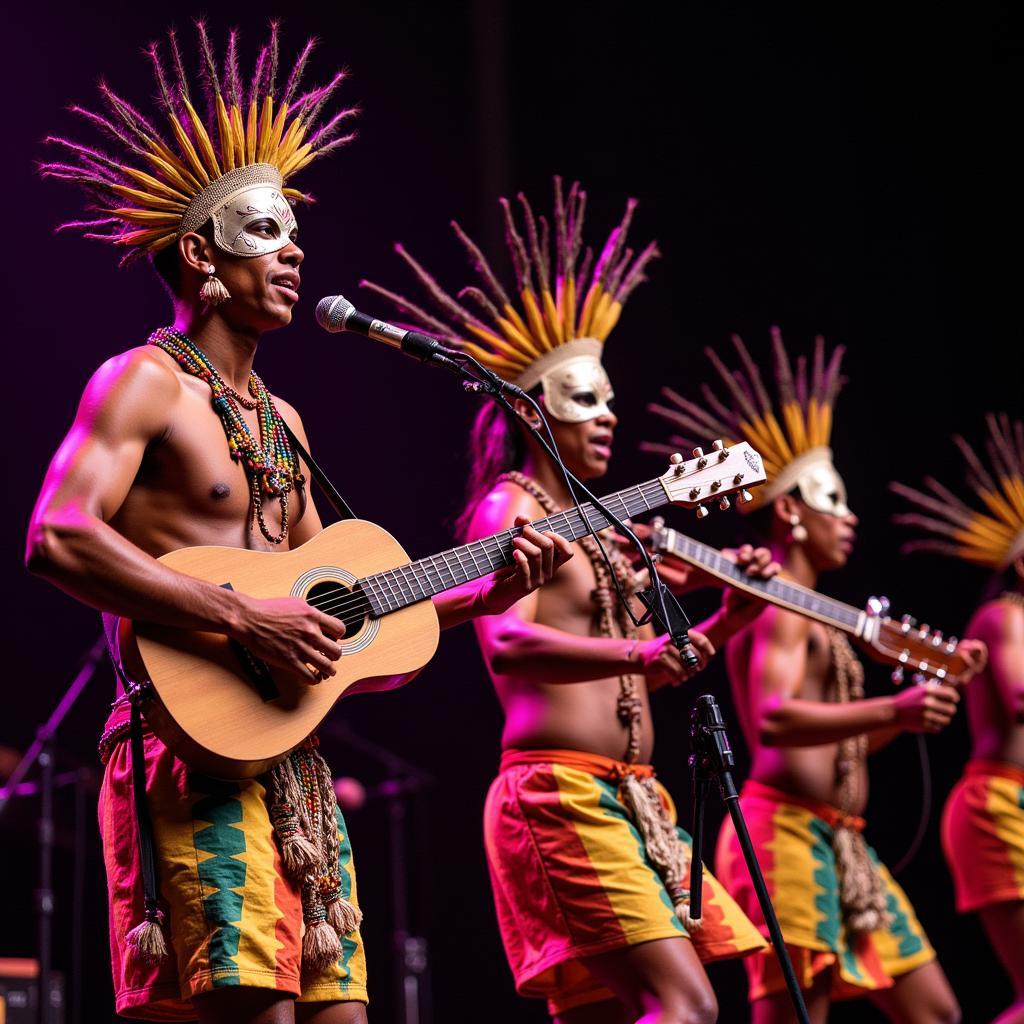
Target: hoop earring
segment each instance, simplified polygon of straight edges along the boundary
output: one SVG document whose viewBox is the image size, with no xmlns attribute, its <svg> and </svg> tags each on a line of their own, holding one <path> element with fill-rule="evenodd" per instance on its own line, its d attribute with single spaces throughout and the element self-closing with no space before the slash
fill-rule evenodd
<svg viewBox="0 0 1024 1024">
<path fill-rule="evenodd" d="M 208 278 L 201 287 L 199 293 L 200 299 L 210 307 L 216 307 L 231 298 L 230 294 L 224 284 L 215 276 L 216 272 L 215 266 L 211 264 L 207 269 Z"/>
<path fill-rule="evenodd" d="M 791 527 L 790 536 L 793 542 L 798 543 L 802 543 L 807 540 L 808 534 L 806 528 L 800 523 L 800 518 L 796 513 L 790 516 L 790 523 Z"/>
</svg>

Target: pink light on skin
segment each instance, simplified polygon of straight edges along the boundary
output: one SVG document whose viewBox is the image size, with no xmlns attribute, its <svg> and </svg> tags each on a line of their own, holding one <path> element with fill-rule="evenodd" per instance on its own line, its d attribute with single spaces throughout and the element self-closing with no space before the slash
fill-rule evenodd
<svg viewBox="0 0 1024 1024">
<path fill-rule="evenodd" d="M 516 696 L 513 710 L 506 716 L 506 732 L 513 735 L 529 735 L 537 731 L 538 727 L 542 725 L 550 709 L 548 702 L 542 694 L 519 692 Z"/>
</svg>

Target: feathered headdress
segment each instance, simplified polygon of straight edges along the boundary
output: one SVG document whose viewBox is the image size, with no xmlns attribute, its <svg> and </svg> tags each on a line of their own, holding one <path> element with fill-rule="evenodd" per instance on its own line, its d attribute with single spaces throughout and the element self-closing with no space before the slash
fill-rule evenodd
<svg viewBox="0 0 1024 1024">
<path fill-rule="evenodd" d="M 353 134 L 340 134 L 342 125 L 359 111 L 348 107 L 328 117 L 324 110 L 346 73 L 338 71 L 327 84 L 299 93 L 315 39 L 308 40 L 286 78 L 279 66 L 279 23 L 272 21 L 269 40 L 261 49 L 248 85 L 240 73 L 237 29 L 230 32 L 224 61 L 219 66 L 203 20 L 196 22 L 200 50 L 199 90 L 190 85 L 175 30 L 168 31 L 169 64 L 155 41 L 145 51 L 153 67 L 159 107 L 168 127 L 162 131 L 105 83 L 101 82 L 102 113 L 72 105 L 71 109 L 99 129 L 120 152 L 113 153 L 52 135 L 45 140 L 68 151 L 70 162 L 46 162 L 39 167 L 43 176 L 69 180 L 85 188 L 101 218 L 66 222 L 57 230 L 72 228 L 127 249 L 123 262 L 167 246 L 187 231 L 198 229 L 231 194 L 250 185 L 271 184 L 293 202 L 311 197 L 283 185 L 310 162 L 353 139 Z"/>
<path fill-rule="evenodd" d="M 525 231 L 521 232 L 510 202 L 502 197 L 506 241 L 515 277 L 515 299 L 503 286 L 482 251 L 454 220 L 451 224 L 483 286 L 468 285 L 452 297 L 400 243 L 394 249 L 405 260 L 444 319 L 433 315 L 403 296 L 366 280 L 361 284 L 389 300 L 420 327 L 474 356 L 484 365 L 529 390 L 558 362 L 573 355 L 592 355 L 599 359 L 603 344 L 617 322 L 623 306 L 635 287 L 646 279 L 645 268 L 659 253 L 654 241 L 637 254 L 625 242 L 637 200 L 629 199 L 622 221 L 613 229 L 595 261 L 593 248 L 583 245 L 583 226 L 587 194 L 575 181 L 565 195 L 561 178 L 554 177 L 554 210 L 551 224 L 543 214 L 537 218 L 523 192 L 518 194 Z"/>
<path fill-rule="evenodd" d="M 967 463 L 966 483 L 988 509 L 987 513 L 970 507 L 933 477 L 926 477 L 924 483 L 930 494 L 896 482 L 890 484 L 891 489 L 927 514 L 916 512 L 897 515 L 893 521 L 918 528 L 932 536 L 911 541 L 903 546 L 903 551 L 924 550 L 934 551 L 993 568 L 1004 568 L 1024 552 L 1024 424 L 1005 415 L 989 414 L 986 418 L 989 434 L 985 446 L 989 468 L 961 435 L 952 437 Z"/>
<path fill-rule="evenodd" d="M 728 391 L 729 405 L 722 401 L 706 383 L 701 388 L 703 404 L 688 400 L 666 386 L 661 393 L 672 405 L 650 404 L 647 408 L 675 427 L 688 431 L 688 436 L 673 435 L 667 443 L 644 442 L 643 450 L 672 454 L 682 447 L 705 444 L 709 438 L 720 438 L 729 443 L 746 440 L 761 454 L 769 481 L 754 492 L 754 501 L 740 507 L 746 511 L 756 508 L 793 489 L 801 475 L 818 462 L 832 464 L 830 441 L 834 403 L 844 382 L 839 373 L 844 347 L 838 345 L 827 359 L 823 337 L 816 337 L 810 375 L 805 356 L 797 357 L 795 375 L 778 327 L 771 328 L 778 399 L 778 416 L 759 369 L 739 336 L 731 336 L 743 369 L 729 370 L 711 347 L 704 349 Z"/>
</svg>

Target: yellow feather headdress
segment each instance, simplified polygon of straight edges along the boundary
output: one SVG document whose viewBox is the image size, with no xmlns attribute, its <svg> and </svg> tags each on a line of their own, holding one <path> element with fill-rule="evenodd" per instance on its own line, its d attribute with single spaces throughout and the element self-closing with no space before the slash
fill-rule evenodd
<svg viewBox="0 0 1024 1024">
<path fill-rule="evenodd" d="M 925 478 L 927 493 L 896 482 L 889 484 L 892 490 L 926 513 L 905 513 L 894 517 L 895 522 L 916 527 L 932 536 L 907 542 L 902 551 L 931 550 L 991 568 L 1005 568 L 1024 552 L 1024 424 L 1005 415 L 989 414 L 986 418 L 989 434 L 986 444 L 989 468 L 961 435 L 954 435 L 953 439 L 967 463 L 966 483 L 986 507 L 987 512 L 972 508 L 934 478 Z"/>
<path fill-rule="evenodd" d="M 595 263 L 593 248 L 583 246 L 582 234 L 587 193 L 575 181 L 565 195 L 561 178 L 555 176 L 553 226 L 544 215 L 537 218 L 523 193 L 518 194 L 526 235 L 520 232 L 509 200 L 501 198 L 506 241 L 515 276 L 517 304 L 505 289 L 481 250 L 454 220 L 450 224 L 466 251 L 483 287 L 467 286 L 452 297 L 400 243 L 395 246 L 445 319 L 438 318 L 403 296 L 367 280 L 360 284 L 391 301 L 402 314 L 413 318 L 416 326 L 469 353 L 490 369 L 529 390 L 555 363 L 574 355 L 600 355 L 603 344 L 618 321 L 623 306 L 636 286 L 646 279 L 645 270 L 650 261 L 660 255 L 654 241 L 638 254 L 625 243 L 637 200 L 629 199 L 622 221 L 612 230 Z"/>
<path fill-rule="evenodd" d="M 270 183 L 292 201 L 309 201 L 311 197 L 284 184 L 312 161 L 351 140 L 354 134 L 340 134 L 341 126 L 359 111 L 351 107 L 325 118 L 323 110 L 346 73 L 338 71 L 327 84 L 302 93 L 298 92 L 316 39 L 307 40 L 283 86 L 279 80 L 279 24 L 272 21 L 269 40 L 261 49 L 247 90 L 239 72 L 238 31 L 231 31 L 223 64 L 219 67 L 203 20 L 196 21 L 201 58 L 199 95 L 191 89 L 175 30 L 168 31 L 171 74 L 156 41 L 145 48 L 154 70 L 159 104 L 169 131 L 159 131 L 146 117 L 101 81 L 100 92 L 106 109 L 102 114 L 73 105 L 70 109 L 90 122 L 122 150 L 120 156 L 53 135 L 45 140 L 68 151 L 70 162 L 41 163 L 41 175 L 71 181 L 85 188 L 101 218 L 66 222 L 57 229 L 81 229 L 85 236 L 110 242 L 128 249 L 121 263 L 168 246 L 184 233 L 201 227 L 216 207 L 240 187 Z"/>
<path fill-rule="evenodd" d="M 708 384 L 702 386 L 703 405 L 687 399 L 665 386 L 661 392 L 671 405 L 652 403 L 647 408 L 673 426 L 689 432 L 688 436 L 672 435 L 667 442 L 644 442 L 643 450 L 672 454 L 682 448 L 706 444 L 709 438 L 720 438 L 729 443 L 746 440 L 762 455 L 768 479 L 766 484 L 754 491 L 754 500 L 740 508 L 750 511 L 793 489 L 799 477 L 816 463 L 832 462 L 830 443 L 834 402 L 844 382 L 839 373 L 844 347 L 838 345 L 826 361 L 824 338 L 816 337 L 810 377 L 805 356 L 797 357 L 795 375 L 779 329 L 773 326 L 771 332 L 778 397 L 777 413 L 759 370 L 739 335 L 731 336 L 743 368 L 731 372 L 711 347 L 704 350 L 728 390 L 730 405 L 719 399 Z"/>
</svg>

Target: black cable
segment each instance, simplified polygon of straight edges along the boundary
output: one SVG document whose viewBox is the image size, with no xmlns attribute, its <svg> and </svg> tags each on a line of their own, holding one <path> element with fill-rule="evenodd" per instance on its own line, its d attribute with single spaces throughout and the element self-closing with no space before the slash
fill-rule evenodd
<svg viewBox="0 0 1024 1024">
<path fill-rule="evenodd" d="M 900 874 L 907 868 L 917 855 L 925 837 L 930 820 L 933 797 L 929 755 L 925 735 L 918 733 L 917 737 L 922 781 L 921 809 L 915 834 L 905 853 L 891 870 L 894 875 Z"/>
</svg>

